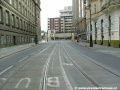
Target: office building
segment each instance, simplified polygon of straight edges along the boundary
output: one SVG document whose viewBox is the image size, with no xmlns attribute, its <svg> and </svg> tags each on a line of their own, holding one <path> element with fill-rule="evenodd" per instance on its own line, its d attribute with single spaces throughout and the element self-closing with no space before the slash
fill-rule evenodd
<svg viewBox="0 0 120 90">
<path fill-rule="evenodd" d="M 0 0 L 0 46 L 1 48 L 4 47 L 10 46 L 23 44 L 30 43 L 36 41 L 38 41 L 38 37 L 41 37 L 39 36 L 40 28 L 40 1 L 38 0 Z M 38 18 L 39 16 L 39 20 Z"/>
</svg>

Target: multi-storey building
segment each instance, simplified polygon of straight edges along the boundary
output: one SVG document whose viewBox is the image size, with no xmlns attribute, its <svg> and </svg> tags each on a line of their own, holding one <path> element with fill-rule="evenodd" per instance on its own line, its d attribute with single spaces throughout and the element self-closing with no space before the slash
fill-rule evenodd
<svg viewBox="0 0 120 90">
<path fill-rule="evenodd" d="M 63 20 L 64 33 L 65 32 L 72 32 L 73 30 L 72 19 L 73 17 L 72 6 L 67 6 L 63 8 L 65 9 L 64 10 L 60 10 L 60 16 Z"/>
<path fill-rule="evenodd" d="M 37 44 L 40 40 L 41 42 L 41 21 L 40 23 L 41 19 L 41 15 L 40 17 L 41 13 L 40 10 L 41 12 L 40 3 L 41 3 L 40 0 L 32 0 L 35 1 L 35 16 L 36 28 L 35 26 L 36 30 L 36 42 Z"/>
<path fill-rule="evenodd" d="M 91 15 L 92 36 L 93 43 L 101 45 L 103 45 L 115 47 L 120 47 L 120 0 L 90 0 L 91 2 L 87 5 L 86 10 L 87 13 L 86 14 L 87 33 L 88 31 L 87 38 L 89 42 L 90 24 L 90 17 Z M 91 8 L 91 12 L 90 14 L 90 10 Z"/>
<path fill-rule="evenodd" d="M 58 18 L 48 18 L 48 30 L 55 30 L 59 32 L 63 32 L 64 28 L 63 27 L 63 22 L 64 22 L 62 18 L 56 17 Z"/>
<path fill-rule="evenodd" d="M 73 28 L 72 21 L 73 14 L 72 13 L 72 7 L 70 6 L 66 6 L 68 7 L 64 7 L 64 10 L 60 10 L 60 17 L 54 18 L 48 18 L 48 22 L 47 20 L 48 24 L 47 28 L 48 26 L 49 37 L 48 35 L 49 39 L 54 36 L 55 38 L 60 39 L 71 39 L 72 37 Z"/>
<path fill-rule="evenodd" d="M 77 22 L 78 24 L 79 16 L 79 0 L 72 0 L 72 5 L 73 17 L 73 26 L 77 27 L 76 26 Z"/>
<path fill-rule="evenodd" d="M 38 33 L 40 29 L 39 26 L 40 28 L 40 21 L 38 20 L 38 16 L 40 19 L 39 13 L 40 15 L 40 5 L 39 0 L 0 0 L 0 47 L 3 47 L 17 45 L 22 44 L 29 43 L 33 42 L 36 37 L 36 41 L 35 39 L 36 42 L 37 38 L 39 35 Z"/>
<path fill-rule="evenodd" d="M 80 33 L 79 34 L 81 38 L 85 38 L 83 37 L 86 36 L 86 19 L 85 6 L 86 0 L 72 0 L 72 4 L 73 16 L 73 25 L 75 33 L 79 33 L 77 31 L 79 30 Z"/>
</svg>

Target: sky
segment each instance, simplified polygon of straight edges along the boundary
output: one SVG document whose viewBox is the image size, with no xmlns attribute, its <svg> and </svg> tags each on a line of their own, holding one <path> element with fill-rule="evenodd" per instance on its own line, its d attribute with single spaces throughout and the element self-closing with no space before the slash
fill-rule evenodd
<svg viewBox="0 0 120 90">
<path fill-rule="evenodd" d="M 41 14 L 41 30 L 47 31 L 47 18 L 50 18 L 59 17 L 59 14 L 60 16 L 59 10 L 63 10 L 64 8 L 64 6 L 72 6 L 72 0 L 41 0 L 41 11 L 42 9 Z"/>
</svg>

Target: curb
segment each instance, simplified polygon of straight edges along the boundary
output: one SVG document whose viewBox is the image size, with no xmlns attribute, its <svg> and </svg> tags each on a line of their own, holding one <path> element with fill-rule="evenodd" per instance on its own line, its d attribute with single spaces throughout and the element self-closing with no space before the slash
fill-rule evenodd
<svg viewBox="0 0 120 90">
<path fill-rule="evenodd" d="M 30 48 L 35 46 L 36 45 L 31 45 L 31 46 L 24 49 L 22 49 L 12 53 L 4 54 L 0 56 L 0 59 L 2 59 L 6 57 L 10 56 L 16 53 L 21 52 Z"/>
</svg>

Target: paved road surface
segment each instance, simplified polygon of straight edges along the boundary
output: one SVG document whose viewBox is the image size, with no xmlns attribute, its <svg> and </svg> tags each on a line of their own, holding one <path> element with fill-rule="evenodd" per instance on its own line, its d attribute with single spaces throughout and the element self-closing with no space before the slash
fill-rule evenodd
<svg viewBox="0 0 120 90">
<path fill-rule="evenodd" d="M 1 59 L 0 60 L 0 90 L 86 90 L 80 88 L 85 87 L 87 88 L 90 87 L 109 87 L 107 88 L 113 87 L 118 88 L 113 90 L 120 90 L 120 57 L 113 55 L 97 51 L 97 50 L 92 49 L 85 47 L 80 46 L 80 45 L 70 41 L 54 41 L 56 42 L 43 43 L 39 45 L 35 46 L 24 51 L 20 52 L 8 57 Z M 102 89 L 105 90 L 110 90 L 108 89 Z M 93 90 L 95 89 L 90 89 Z"/>
</svg>

